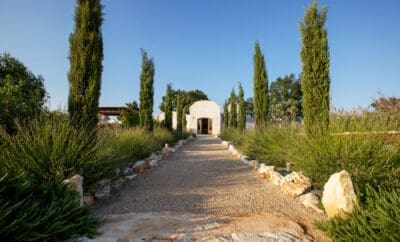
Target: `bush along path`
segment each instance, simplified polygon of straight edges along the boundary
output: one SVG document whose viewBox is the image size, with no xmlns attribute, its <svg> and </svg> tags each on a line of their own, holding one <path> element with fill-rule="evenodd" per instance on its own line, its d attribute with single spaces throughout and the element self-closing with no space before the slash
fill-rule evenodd
<svg viewBox="0 0 400 242">
<path fill-rule="evenodd" d="M 165 240 L 190 241 L 202 240 L 223 241 L 291 241 L 304 240 L 329 241 L 322 232 L 315 229 L 313 225 L 315 221 L 326 220 L 326 215 L 308 209 L 300 204 L 299 199 L 284 193 L 271 182 L 259 178 L 259 171 L 241 162 L 237 154 L 228 150 L 217 138 L 210 136 L 198 136 L 192 141 L 185 144 L 182 149 L 177 150 L 170 148 L 168 155 L 164 154 L 163 160 L 156 167 L 147 170 L 133 179 L 128 181 L 114 196 L 96 201 L 93 206 L 93 213 L 102 220 L 103 224 L 100 228 L 101 236 L 97 237 L 94 241 L 142 241 Z"/>
</svg>

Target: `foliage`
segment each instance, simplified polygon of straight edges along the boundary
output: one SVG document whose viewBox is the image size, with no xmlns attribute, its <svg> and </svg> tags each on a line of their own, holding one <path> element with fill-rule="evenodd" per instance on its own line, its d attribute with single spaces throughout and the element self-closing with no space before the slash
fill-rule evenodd
<svg viewBox="0 0 400 242">
<path fill-rule="evenodd" d="M 229 104 L 230 109 L 229 112 L 229 127 L 232 127 L 237 128 L 238 123 L 237 118 L 237 97 L 236 97 L 234 89 L 233 88 L 230 95 Z"/>
<path fill-rule="evenodd" d="M 183 95 L 179 95 L 177 101 L 177 110 L 176 108 L 177 116 L 177 132 L 183 132 L 182 121 L 184 113 L 183 112 L 185 100 L 184 101 L 185 96 Z"/>
<path fill-rule="evenodd" d="M 178 97 L 183 94 L 185 102 L 183 105 L 185 107 L 190 107 L 194 102 L 202 100 L 209 100 L 206 94 L 200 90 L 197 89 L 195 90 L 186 91 L 178 89 L 176 90 L 172 89 L 171 92 L 171 100 L 172 110 L 176 110 L 177 108 Z M 164 106 L 163 104 L 165 103 L 166 95 L 162 97 L 163 102 L 161 103 L 159 107 L 161 111 L 165 112 Z M 188 113 L 188 112 L 189 111 L 185 112 Z"/>
<path fill-rule="evenodd" d="M 366 201 L 361 208 L 354 211 L 344 219 L 340 218 L 334 218 L 326 222 L 318 222 L 316 226 L 326 232 L 329 236 L 338 241 L 394 241 L 400 241 L 400 196 L 398 191 L 379 189 L 375 190 L 368 185 L 367 190 Z"/>
<path fill-rule="evenodd" d="M 70 114 L 70 119 L 74 127 L 80 128 L 84 127 L 90 130 L 95 130 L 98 122 L 97 117 L 101 85 L 101 76 L 103 68 L 102 64 L 103 56 L 103 42 L 102 38 L 101 27 L 103 20 L 102 6 L 99 0 L 78 0 L 75 12 L 75 22 L 74 33 L 71 34 L 69 39 L 70 45 L 69 57 L 70 63 L 70 69 L 68 76 L 70 87 L 68 105 L 68 110 Z"/>
<path fill-rule="evenodd" d="M 230 141 L 237 145 L 240 148 L 242 148 L 242 146 L 245 142 L 245 131 L 237 129 L 238 128 L 229 127 L 227 128 L 225 128 L 220 135 L 220 137 L 224 140 Z"/>
<path fill-rule="evenodd" d="M 48 183 L 41 189 L 39 189 L 21 177 L 11 177 L 2 173 L 0 179 L 0 239 L 3 241 L 69 241 L 84 236 L 92 237 L 98 234 L 96 231 L 99 223 L 91 214 L 90 208 L 85 206 L 80 206 L 77 198 L 77 194 L 68 190 L 66 185 L 59 182 L 54 182 Z"/>
<path fill-rule="evenodd" d="M 165 126 L 167 129 L 172 131 L 172 89 L 171 84 L 168 84 L 167 87 L 166 91 L 164 104 L 165 120 Z"/>
<path fill-rule="evenodd" d="M 140 125 L 146 129 L 151 132 L 153 129 L 153 116 L 152 118 L 153 108 L 154 89 L 153 85 L 154 81 L 154 76 L 155 72 L 153 59 L 148 59 L 146 51 L 142 50 L 142 68 L 140 78 L 140 107 L 139 109 Z"/>
<path fill-rule="evenodd" d="M 252 97 L 246 99 L 244 104 L 245 106 L 245 108 L 246 116 L 250 116 L 252 119 L 254 116 L 254 102 Z"/>
<path fill-rule="evenodd" d="M 244 130 L 246 127 L 246 114 L 244 97 L 244 93 L 243 88 L 241 84 L 239 84 L 238 104 L 238 127 L 240 130 Z"/>
<path fill-rule="evenodd" d="M 43 77 L 32 74 L 23 63 L 6 53 L 0 56 L 0 126 L 4 126 L 7 132 L 11 133 L 15 131 L 14 122 L 14 118 L 23 121 L 28 120 L 41 112 L 47 97 L 44 87 L 44 83 Z"/>
<path fill-rule="evenodd" d="M 187 130 L 187 123 L 186 114 L 189 114 L 189 106 L 185 106 L 183 110 L 182 118 L 182 122 L 183 132 L 186 132 Z"/>
<path fill-rule="evenodd" d="M 374 100 L 372 104 L 371 105 L 376 111 L 383 112 L 391 112 L 400 113 L 400 98 L 392 97 L 385 98 L 383 96 L 378 99 Z"/>
<path fill-rule="evenodd" d="M 287 75 L 283 78 L 279 77 L 275 80 L 277 81 L 271 83 L 269 91 L 270 91 L 270 106 L 271 117 L 273 121 L 285 121 L 292 122 L 290 121 L 300 120 L 302 117 L 302 98 L 301 85 L 299 80 L 296 80 L 294 74 Z"/>
<path fill-rule="evenodd" d="M 224 110 L 223 114 L 224 124 L 224 129 L 229 127 L 229 115 L 228 106 L 229 102 L 227 101 L 225 101 L 224 104 Z"/>
<path fill-rule="evenodd" d="M 313 1 L 306 11 L 300 26 L 300 30 L 302 37 L 301 59 L 303 64 L 302 67 L 302 75 L 301 79 L 303 95 L 303 103 L 304 123 L 307 135 L 314 135 L 317 133 L 326 133 L 329 123 L 329 114 L 330 102 L 329 92 L 330 88 L 329 63 L 329 55 L 327 29 L 325 25 L 327 11 L 326 7 L 319 11 L 317 1 Z"/>
<path fill-rule="evenodd" d="M 264 57 L 259 46 L 258 41 L 255 44 L 255 51 L 253 59 L 254 63 L 254 87 L 253 85 L 254 93 L 254 108 L 255 122 L 255 126 L 258 127 L 266 125 L 268 120 L 269 107 L 268 92 L 268 80 L 265 63 Z"/>
<path fill-rule="evenodd" d="M 261 127 L 256 130 L 249 131 L 244 138 L 243 152 L 252 159 L 256 159 L 263 163 L 276 166 L 281 167 L 285 166 L 286 162 L 289 162 L 290 160 L 287 156 L 287 149 L 290 149 L 290 141 L 292 140 L 287 139 L 294 133 L 296 133 L 299 128 L 298 126 L 287 126 L 284 128 L 280 128 L 277 126 L 272 124 L 267 126 Z"/>
<path fill-rule="evenodd" d="M 118 166 L 121 162 L 123 164 L 141 159 L 146 157 L 153 152 L 161 149 L 164 144 L 173 142 L 174 138 L 171 132 L 163 128 L 155 127 L 152 133 L 149 133 L 146 129 L 141 127 L 127 128 L 120 127 L 106 127 L 101 130 L 100 136 L 109 141 L 108 144 L 103 150 L 103 156 L 110 160 Z"/>
<path fill-rule="evenodd" d="M 139 111 L 138 105 L 136 101 L 134 101 L 130 103 L 126 103 L 126 108 L 121 111 L 120 115 L 120 119 L 123 125 L 130 127 L 137 126 L 139 125 L 139 118 L 138 109 Z"/>
<path fill-rule="evenodd" d="M 55 115 L 34 120 L 25 126 L 17 125 L 17 135 L 10 135 L 5 132 L 0 132 L 0 140 L 2 144 L 0 147 L 0 164 L 9 174 L 23 174 L 25 180 L 39 187 L 44 187 L 47 183 L 54 182 L 59 182 L 76 174 L 82 174 L 85 178 L 85 185 L 90 186 L 102 178 L 107 177 L 110 171 L 108 168 L 109 164 L 101 157 L 101 151 L 105 145 L 105 141 L 100 138 L 97 140 L 95 131 L 89 132 L 83 127 L 81 130 L 74 128 L 63 116 L 59 117 Z"/>
</svg>

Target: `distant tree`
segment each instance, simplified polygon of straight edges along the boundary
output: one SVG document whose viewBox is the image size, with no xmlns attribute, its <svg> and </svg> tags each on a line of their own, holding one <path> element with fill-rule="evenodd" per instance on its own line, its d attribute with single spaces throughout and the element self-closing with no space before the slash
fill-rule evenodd
<svg viewBox="0 0 400 242">
<path fill-rule="evenodd" d="M 302 95 L 300 81 L 296 79 L 294 74 L 290 74 L 282 78 L 278 77 L 276 81 L 272 82 L 269 89 L 270 93 L 270 111 L 272 120 L 277 121 L 289 121 L 300 120 L 302 116 L 302 111 L 301 107 L 302 99 Z"/>
<path fill-rule="evenodd" d="M 72 125 L 76 127 L 84 127 L 89 130 L 93 130 L 97 127 L 98 119 L 97 117 L 98 111 L 101 83 L 103 52 L 103 42 L 102 38 L 101 27 L 103 20 L 102 6 L 99 0 L 78 0 L 75 10 L 75 24 L 74 31 L 70 36 L 69 40 L 70 44 L 69 58 L 70 62 L 70 69 L 68 76 L 70 86 L 68 104 L 68 110 L 70 114 L 70 120 Z"/>
<path fill-rule="evenodd" d="M 177 101 L 177 131 L 178 133 L 182 133 L 183 130 L 182 125 L 182 120 L 184 104 L 184 95 L 179 95 Z"/>
<path fill-rule="evenodd" d="M 120 114 L 120 118 L 119 118 L 123 125 L 125 125 L 131 127 L 139 125 L 139 110 L 138 103 L 135 101 L 130 102 L 132 103 L 126 103 L 126 108 L 122 110 Z"/>
<path fill-rule="evenodd" d="M 152 133 L 153 129 L 153 120 L 152 116 L 153 110 L 153 104 L 154 86 L 153 88 L 155 70 L 154 65 L 153 59 L 149 59 L 146 52 L 142 48 L 142 68 L 140 78 L 140 107 L 139 109 L 140 125 L 145 128 Z"/>
<path fill-rule="evenodd" d="M 172 131 L 172 89 L 171 84 L 168 84 L 167 87 L 166 91 L 164 104 L 165 120 L 165 126 L 167 129 Z"/>
<path fill-rule="evenodd" d="M 209 100 L 206 94 L 199 90 L 194 90 L 186 91 L 178 89 L 176 90 L 172 89 L 171 100 L 172 98 L 172 110 L 176 110 L 177 106 L 177 99 L 179 95 L 184 95 L 185 102 L 184 105 L 190 107 L 194 102 L 202 100 Z M 164 108 L 165 96 L 162 97 L 162 102 L 159 107 L 162 112 L 165 112 Z"/>
<path fill-rule="evenodd" d="M 229 109 L 228 111 L 229 102 L 226 100 L 224 103 L 224 111 L 223 115 L 224 121 L 224 128 L 228 128 L 229 126 Z"/>
<path fill-rule="evenodd" d="M 22 121 L 29 119 L 38 114 L 43 110 L 43 105 L 47 99 L 47 95 L 43 83 L 44 81 L 42 76 L 36 76 L 27 69 L 22 62 L 6 53 L 0 56 L 0 126 L 3 126 L 9 134 L 15 131 L 14 120 L 15 119 Z"/>
<path fill-rule="evenodd" d="M 239 84 L 238 104 L 238 126 L 239 130 L 244 130 L 246 125 L 246 115 L 244 99 L 244 93 L 243 88 L 241 84 Z"/>
<path fill-rule="evenodd" d="M 229 126 L 232 127 L 237 128 L 237 98 L 235 94 L 234 88 L 233 87 L 230 96 L 229 103 L 230 107 L 229 118 Z"/>
<path fill-rule="evenodd" d="M 258 127 L 266 124 L 268 120 L 269 105 L 268 100 L 268 81 L 265 63 L 264 57 L 259 46 L 258 41 L 255 44 L 255 51 L 253 59 L 254 61 L 254 106 L 255 122 L 255 126 Z"/>
<path fill-rule="evenodd" d="M 245 106 L 246 116 L 251 116 L 249 117 L 254 118 L 254 102 L 252 97 L 245 99 Z"/>
<path fill-rule="evenodd" d="M 374 100 L 372 104 L 371 105 L 375 110 L 376 111 L 380 112 L 395 113 L 400 113 L 400 98 L 394 97 L 390 97 L 386 98 L 382 96 L 378 99 Z"/>
<path fill-rule="evenodd" d="M 311 136 L 317 133 L 324 133 L 328 130 L 329 122 L 330 98 L 329 52 L 327 30 L 325 24 L 327 12 L 327 8 L 325 7 L 318 11 L 318 5 L 317 1 L 313 1 L 306 11 L 302 21 L 299 26 L 302 37 L 302 47 L 301 51 L 302 69 L 302 75 L 301 80 L 303 95 L 303 104 L 304 124 L 306 129 L 306 133 Z"/>
</svg>

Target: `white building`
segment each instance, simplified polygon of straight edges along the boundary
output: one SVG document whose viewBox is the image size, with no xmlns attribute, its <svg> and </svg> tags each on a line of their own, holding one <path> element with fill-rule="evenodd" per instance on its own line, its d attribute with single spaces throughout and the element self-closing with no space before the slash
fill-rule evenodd
<svg viewBox="0 0 400 242">
<path fill-rule="evenodd" d="M 208 134 L 217 135 L 221 133 L 222 125 L 222 119 L 221 110 L 219 106 L 213 101 L 204 100 L 202 101 L 198 101 L 191 105 L 189 109 L 189 113 L 186 117 L 187 123 L 186 130 L 187 130 L 196 134 Z M 154 118 L 158 121 L 162 121 L 166 118 L 164 113 L 160 113 Z M 172 126 L 175 130 L 177 126 L 176 117 L 176 112 L 173 112 L 173 119 Z"/>
</svg>

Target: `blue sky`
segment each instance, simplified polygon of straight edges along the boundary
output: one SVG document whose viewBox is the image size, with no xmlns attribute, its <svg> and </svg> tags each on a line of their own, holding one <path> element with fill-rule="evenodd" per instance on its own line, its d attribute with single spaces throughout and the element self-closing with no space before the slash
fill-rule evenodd
<svg viewBox="0 0 400 242">
<path fill-rule="evenodd" d="M 167 83 L 172 83 L 173 87 L 187 90 L 200 89 L 220 105 L 228 96 L 233 86 L 237 89 L 238 81 L 242 83 L 246 97 L 252 97 L 253 60 L 254 42 L 258 40 L 265 57 L 269 81 L 274 81 L 277 77 L 292 73 L 299 74 L 301 70 L 300 51 L 301 45 L 298 24 L 310 2 L 303 0 L 254 0 L 250 1 L 240 0 L 103 0 L 105 19 L 102 29 L 104 44 L 103 72 L 100 105 L 105 106 L 123 105 L 133 100 L 139 100 L 140 48 L 144 48 L 155 61 L 155 114 L 165 92 Z M 329 6 L 327 23 L 331 61 L 331 86 L 332 106 L 339 108 L 367 107 L 379 91 L 386 96 L 400 96 L 400 0 L 376 0 L 330 1 L 319 1 L 319 6 Z M 24 62 L 34 74 L 41 74 L 45 80 L 45 86 L 50 96 L 50 109 L 66 109 L 69 86 L 67 76 L 69 68 L 68 54 L 69 48 L 68 37 L 73 30 L 74 0 L 0 0 L 0 53 L 7 52 Z"/>
</svg>

